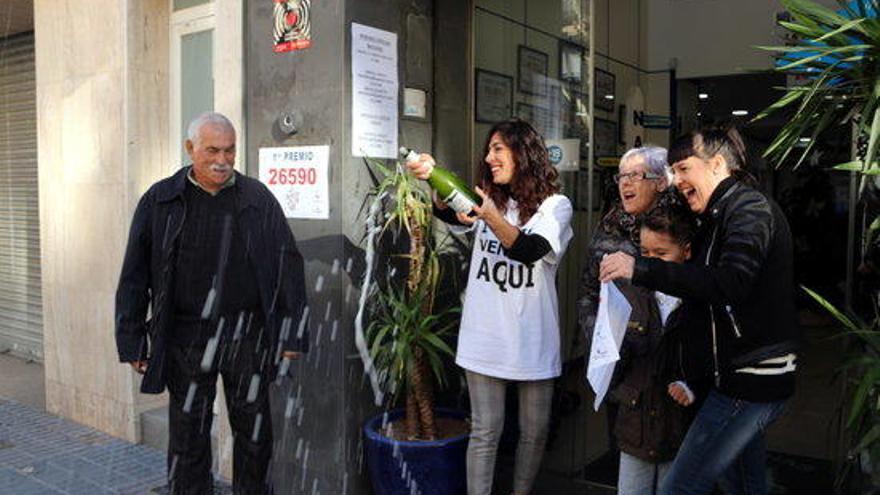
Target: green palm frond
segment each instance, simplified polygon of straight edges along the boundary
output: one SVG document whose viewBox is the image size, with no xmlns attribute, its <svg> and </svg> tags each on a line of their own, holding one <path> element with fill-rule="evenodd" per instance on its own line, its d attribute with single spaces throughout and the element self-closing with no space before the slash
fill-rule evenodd
<svg viewBox="0 0 880 495">
<path fill-rule="evenodd" d="M 378 369 L 388 370 L 385 380 L 393 398 L 406 388 L 408 373 L 407 367 L 412 361 L 412 354 L 415 347 L 423 349 L 428 357 L 432 373 L 439 384 L 445 384 L 444 359 L 455 356 L 453 350 L 443 338 L 452 331 L 458 321 L 453 317 L 460 312 L 459 307 L 450 308 L 434 314 L 424 315 L 421 310 L 424 298 L 429 297 L 427 283 L 416 294 L 408 294 L 405 290 L 396 288 L 390 283 L 385 289 L 377 294 L 371 322 L 367 330 L 367 338 L 371 356 Z"/>
<path fill-rule="evenodd" d="M 386 210 L 387 215 L 383 230 L 396 225 L 398 232 L 402 228 L 408 233 L 412 232 L 415 226 L 429 227 L 432 222 L 431 200 L 429 195 L 412 175 L 405 172 L 400 164 L 395 164 L 394 168 L 386 166 L 380 160 L 365 157 L 365 161 L 374 169 L 379 171 L 381 178 L 379 182 L 370 193 L 378 199 L 384 193 L 388 193 L 393 201 Z"/>
<path fill-rule="evenodd" d="M 864 344 L 840 366 L 839 371 L 848 370 L 853 379 L 848 385 L 851 391 L 849 409 L 846 419 L 846 426 L 854 435 L 853 446 L 848 455 L 853 456 L 867 450 L 874 450 L 880 447 L 880 332 L 858 317 L 844 312 L 836 307 L 822 296 L 806 287 L 801 288 L 839 322 L 843 329 L 841 335 L 856 338 Z"/>
<path fill-rule="evenodd" d="M 874 137 L 880 129 L 877 110 L 880 106 L 880 20 L 870 14 L 877 15 L 869 0 L 858 0 L 852 8 L 845 2 L 840 2 L 841 8 L 836 11 L 810 0 L 782 0 L 782 4 L 791 15 L 791 22 L 780 22 L 780 26 L 796 35 L 797 42 L 792 46 L 761 46 L 756 48 L 776 52 L 777 62 L 776 71 L 795 76 L 806 77 L 808 81 L 804 86 L 787 88 L 784 95 L 757 115 L 754 120 L 759 120 L 779 111 L 797 105 L 795 113 L 786 123 L 763 154 L 778 164 L 791 163 L 796 167 L 806 159 L 817 139 L 827 131 L 854 122 L 858 133 Z M 859 171 L 866 172 L 877 167 L 875 161 L 880 143 L 875 137 L 861 161 Z M 793 152 L 802 138 L 810 138 L 809 144 L 797 153 Z M 851 162 L 847 169 L 853 169 L 856 162 Z"/>
<path fill-rule="evenodd" d="M 365 158 L 366 163 L 376 183 L 370 194 L 372 198 L 371 211 L 380 211 L 382 215 L 380 237 L 390 232 L 396 241 L 399 235 L 406 233 L 408 248 L 405 252 L 389 253 L 391 257 L 407 260 L 408 270 L 404 279 L 391 275 L 370 299 L 370 313 L 366 336 L 369 354 L 378 373 L 380 383 L 392 407 L 405 393 L 407 435 L 414 439 L 422 435 L 430 440 L 436 433 L 431 410 L 433 406 L 433 382 L 443 386 L 447 383 L 447 364 L 455 355 L 447 339 L 458 323 L 458 306 L 437 311 L 434 300 L 441 277 L 439 254 L 444 245 L 434 237 L 432 203 L 430 196 L 422 184 L 398 163 L 391 167 L 378 160 Z M 410 405 L 418 403 L 411 412 Z"/>
</svg>

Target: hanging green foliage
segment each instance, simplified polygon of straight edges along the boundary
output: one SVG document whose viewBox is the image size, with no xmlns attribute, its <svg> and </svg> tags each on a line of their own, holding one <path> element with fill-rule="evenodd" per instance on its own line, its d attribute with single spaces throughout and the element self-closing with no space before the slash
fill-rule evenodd
<svg viewBox="0 0 880 495">
<path fill-rule="evenodd" d="M 791 16 L 791 22 L 780 22 L 781 26 L 794 34 L 795 44 L 791 46 L 760 46 L 759 49 L 775 52 L 777 61 L 775 70 L 805 81 L 803 85 L 786 88 L 782 97 L 756 116 L 755 121 L 786 108 L 796 110 L 766 150 L 764 155 L 781 165 L 790 161 L 796 168 L 808 157 L 820 136 L 830 129 L 854 124 L 858 133 L 868 137 L 868 145 L 864 155 L 840 167 L 846 170 L 856 170 L 870 174 L 880 173 L 877 158 L 880 129 L 880 21 L 877 17 L 877 4 L 871 0 L 858 0 L 840 4 L 840 11 L 835 11 L 810 0 L 780 0 Z"/>
<path fill-rule="evenodd" d="M 390 407 L 403 398 L 406 407 L 405 422 L 407 439 L 434 440 L 438 434 L 434 417 L 434 382 L 445 386 L 446 363 L 454 357 L 454 352 L 445 339 L 457 325 L 458 306 L 435 311 L 435 297 L 440 277 L 439 248 L 434 235 L 431 197 L 399 163 L 390 168 L 377 160 L 367 159 L 368 164 L 377 176 L 377 184 L 371 192 L 372 201 L 380 207 L 374 209 L 382 213 L 381 234 L 388 234 L 398 237 L 405 234 L 408 241 L 408 251 L 391 255 L 408 260 L 408 270 L 403 284 L 392 276 L 379 286 L 371 299 L 370 320 L 366 334 L 370 357 L 379 375 L 379 382 L 388 394 Z"/>
</svg>

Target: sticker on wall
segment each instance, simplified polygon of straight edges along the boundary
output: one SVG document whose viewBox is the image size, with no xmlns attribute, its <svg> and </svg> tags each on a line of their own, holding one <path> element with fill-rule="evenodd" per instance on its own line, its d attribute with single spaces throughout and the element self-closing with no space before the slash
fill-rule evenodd
<svg viewBox="0 0 880 495">
<path fill-rule="evenodd" d="M 637 121 L 637 116 L 644 113 L 644 96 L 642 90 L 637 86 L 632 86 L 629 90 L 626 99 L 625 105 L 628 110 L 623 122 L 623 137 L 622 141 L 626 148 L 637 147 L 642 146 L 644 135 L 644 129 Z M 618 166 L 616 162 L 614 166 Z"/>
<path fill-rule="evenodd" d="M 311 46 L 310 0 L 274 0 L 274 45 L 273 52 L 280 53 L 303 49 Z"/>
<path fill-rule="evenodd" d="M 328 172 L 329 146 L 312 146 L 259 148 L 259 178 L 273 194 L 280 204 L 287 218 L 318 219 L 329 219 L 329 195 Z"/>
<path fill-rule="evenodd" d="M 578 171 L 580 163 L 580 139 L 547 139 L 545 142 L 551 163 L 560 171 Z"/>
</svg>

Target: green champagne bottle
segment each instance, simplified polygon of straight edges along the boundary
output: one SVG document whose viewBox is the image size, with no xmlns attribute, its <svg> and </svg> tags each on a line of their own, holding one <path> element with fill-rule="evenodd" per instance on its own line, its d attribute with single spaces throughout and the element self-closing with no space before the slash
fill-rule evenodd
<svg viewBox="0 0 880 495">
<path fill-rule="evenodd" d="M 435 165 L 427 181 L 431 188 L 435 190 L 441 200 L 458 213 L 471 213 L 473 206 L 482 204 L 482 199 L 473 190 L 468 187 L 463 180 L 451 171 Z M 401 155 L 406 162 L 417 161 L 419 154 L 413 150 L 402 147 L 399 150 Z"/>
</svg>

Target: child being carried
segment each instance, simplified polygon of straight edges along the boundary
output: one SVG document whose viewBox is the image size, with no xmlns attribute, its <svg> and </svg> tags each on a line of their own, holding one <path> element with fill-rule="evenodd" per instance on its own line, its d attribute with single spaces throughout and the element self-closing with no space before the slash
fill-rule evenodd
<svg viewBox="0 0 880 495">
<path fill-rule="evenodd" d="M 697 408 L 692 406 L 697 400 L 704 373 L 693 353 L 686 350 L 696 348 L 693 341 L 697 332 L 691 331 L 695 308 L 683 308 L 681 299 L 618 281 L 618 287 L 633 307 L 621 348 L 621 356 L 610 389 L 610 399 L 620 405 L 613 428 L 621 454 L 618 487 L 618 495 L 654 495 L 672 463 Z M 657 207 L 644 217 L 641 224 L 640 241 L 642 256 L 659 258 L 669 262 L 684 263 L 690 256 L 690 242 L 694 232 L 694 224 L 690 212 L 679 206 Z"/>
</svg>

